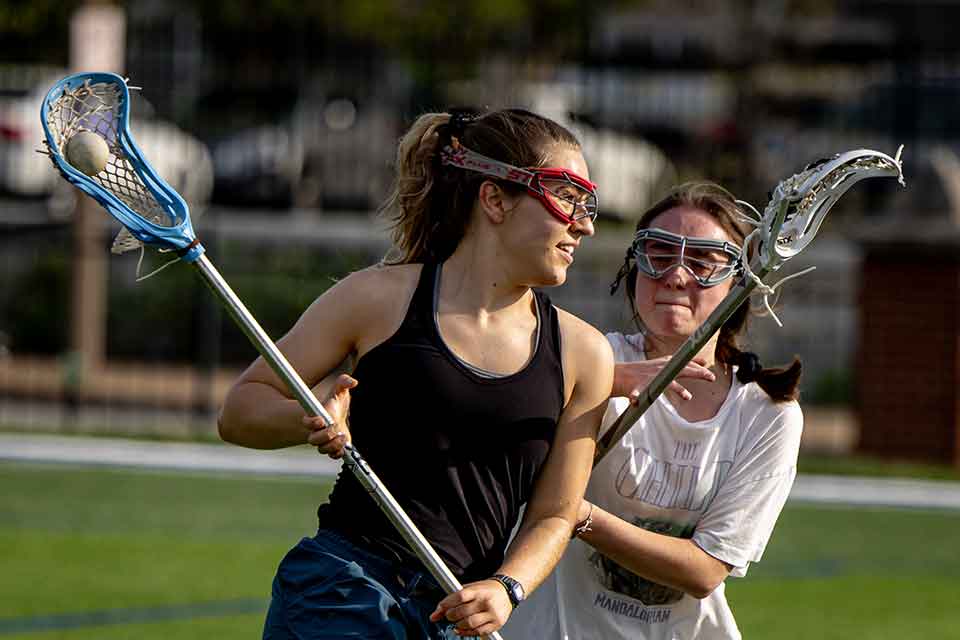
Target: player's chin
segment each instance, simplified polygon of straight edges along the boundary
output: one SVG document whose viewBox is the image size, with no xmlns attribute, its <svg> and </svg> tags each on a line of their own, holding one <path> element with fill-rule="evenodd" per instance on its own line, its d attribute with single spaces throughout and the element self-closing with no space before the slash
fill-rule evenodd
<svg viewBox="0 0 960 640">
<path fill-rule="evenodd" d="M 541 282 L 537 285 L 542 287 L 557 286 L 564 284 L 567 278 L 567 274 L 568 264 L 563 264 L 553 263 L 549 268 L 544 270 L 541 280 Z"/>
<path fill-rule="evenodd" d="M 676 318 L 660 318 L 657 323 L 659 328 L 655 333 L 662 336 L 676 338 L 688 338 L 696 330 L 697 326 L 684 319 Z"/>
<path fill-rule="evenodd" d="M 541 255 L 535 263 L 529 265 L 527 284 L 533 287 L 549 287 L 558 286 L 562 284 L 566 281 L 569 262 L 553 252 L 549 252 Z"/>
</svg>

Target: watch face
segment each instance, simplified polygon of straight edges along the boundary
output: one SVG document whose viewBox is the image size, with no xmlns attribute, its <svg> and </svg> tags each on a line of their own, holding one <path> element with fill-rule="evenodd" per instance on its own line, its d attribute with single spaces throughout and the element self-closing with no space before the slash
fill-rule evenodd
<svg viewBox="0 0 960 640">
<path fill-rule="evenodd" d="M 515 607 L 525 599 L 525 593 L 522 584 L 518 581 L 508 576 L 499 574 L 492 577 L 500 582 L 506 589 L 512 605 Z"/>
</svg>

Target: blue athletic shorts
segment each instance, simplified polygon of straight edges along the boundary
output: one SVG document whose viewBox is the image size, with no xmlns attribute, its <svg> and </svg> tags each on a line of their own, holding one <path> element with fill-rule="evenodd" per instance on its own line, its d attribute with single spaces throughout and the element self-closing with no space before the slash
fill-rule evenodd
<svg viewBox="0 0 960 640">
<path fill-rule="evenodd" d="M 336 532 L 321 529 L 314 538 L 304 538 L 282 559 L 273 582 L 271 603 L 266 617 L 263 640 L 325 640 L 342 639 L 393 640 L 445 640 L 456 638 L 451 625 L 431 623 L 428 618 L 444 594 L 429 574 L 405 568 L 355 545 Z"/>
</svg>

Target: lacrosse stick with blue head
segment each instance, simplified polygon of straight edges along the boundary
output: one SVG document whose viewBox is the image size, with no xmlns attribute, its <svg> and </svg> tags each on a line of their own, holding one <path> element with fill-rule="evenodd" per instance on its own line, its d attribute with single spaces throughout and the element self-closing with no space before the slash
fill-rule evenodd
<svg viewBox="0 0 960 640">
<path fill-rule="evenodd" d="M 756 228 L 747 237 L 739 257 L 742 276 L 719 305 L 701 326 L 697 328 L 641 393 L 635 404 L 630 405 L 598 440 L 595 458 L 595 466 L 610 451 L 739 307 L 755 292 L 761 293 L 766 310 L 780 324 L 769 303 L 769 299 L 785 281 L 811 271 L 812 267 L 783 279 L 772 285 L 765 284 L 765 279 L 806 248 L 816 235 L 830 209 L 858 181 L 872 177 L 894 177 L 904 186 L 900 154 L 901 148 L 894 157 L 867 149 L 852 150 L 811 164 L 802 171 L 783 180 L 776 186 L 762 215 L 745 202 L 737 202 L 753 213 L 755 217 L 743 215 L 741 220 Z"/>
<path fill-rule="evenodd" d="M 330 426 L 333 419 L 209 260 L 193 229 L 187 204 L 154 170 L 134 141 L 129 128 L 130 88 L 124 78 L 110 73 L 79 73 L 60 80 L 48 92 L 40 109 L 47 153 L 62 176 L 101 204 L 124 227 L 113 248 L 117 252 L 142 244 L 164 252 L 172 252 L 195 269 L 264 359 L 284 382 L 307 414 L 320 417 Z M 355 448 L 347 444 L 344 463 L 371 495 L 408 544 L 448 594 L 462 589 L 459 582 Z M 74 166 L 66 150 L 73 136 L 93 133 L 106 143 L 108 154 L 104 154 L 102 166 Z"/>
</svg>

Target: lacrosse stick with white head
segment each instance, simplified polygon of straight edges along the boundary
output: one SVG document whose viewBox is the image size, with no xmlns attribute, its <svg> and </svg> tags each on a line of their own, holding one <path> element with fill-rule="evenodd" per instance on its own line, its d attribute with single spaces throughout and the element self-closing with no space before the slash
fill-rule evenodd
<svg viewBox="0 0 960 640">
<path fill-rule="evenodd" d="M 816 235 L 830 209 L 858 181 L 872 177 L 894 177 L 904 186 L 900 154 L 901 148 L 894 157 L 875 151 L 863 149 L 849 151 L 815 163 L 777 185 L 762 215 L 744 202 L 737 202 L 757 214 L 755 218 L 745 215 L 741 219 L 756 228 L 745 240 L 740 256 L 742 277 L 708 318 L 684 343 L 641 393 L 635 404 L 630 405 L 598 440 L 595 458 L 595 465 L 610 451 L 739 307 L 756 291 L 762 293 L 766 309 L 779 324 L 767 300 L 783 283 L 812 269 L 808 269 L 783 279 L 771 286 L 765 283 L 764 279 L 806 248 Z M 751 248 L 755 245 L 754 258 L 750 258 Z"/>
<path fill-rule="evenodd" d="M 205 255 L 192 227 L 188 208 L 183 198 L 159 177 L 135 143 L 129 128 L 130 88 L 122 77 L 109 73 L 79 73 L 62 79 L 48 91 L 41 108 L 41 119 L 45 134 L 46 151 L 63 177 L 99 202 L 124 228 L 119 239 L 121 250 L 141 243 L 163 252 L 172 252 L 195 269 L 264 359 L 284 382 L 304 410 L 311 416 L 319 416 L 330 426 L 334 420 Z M 357 478 L 447 594 L 459 591 L 462 586 L 355 448 L 348 444 L 343 462 Z M 95 134 L 106 143 L 108 153 L 102 166 L 73 166 L 66 149 L 70 142 L 78 133 Z M 499 633 L 488 636 L 499 640 Z"/>
</svg>

